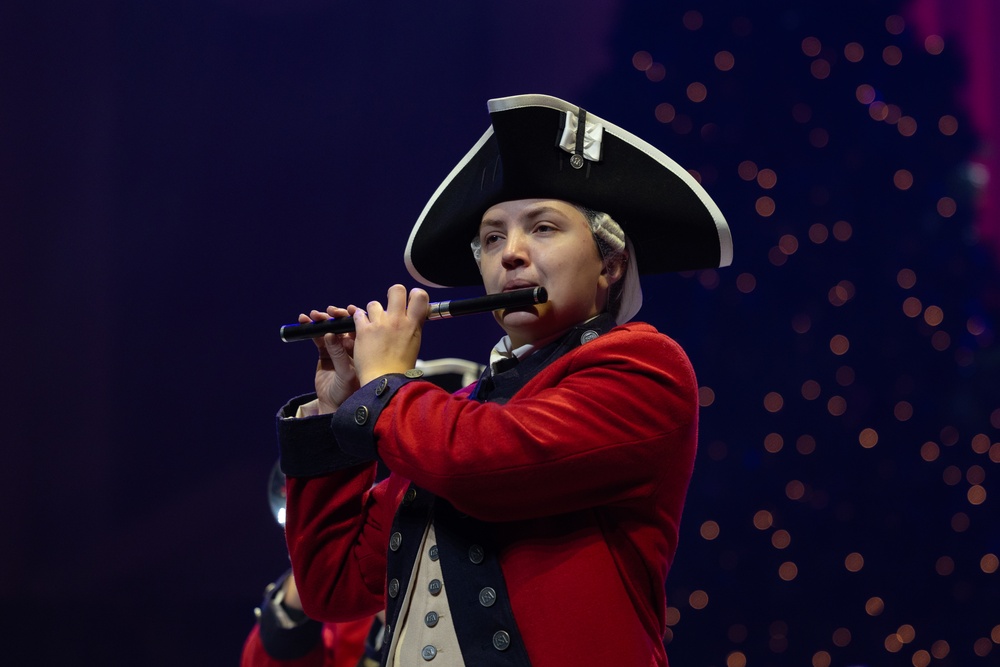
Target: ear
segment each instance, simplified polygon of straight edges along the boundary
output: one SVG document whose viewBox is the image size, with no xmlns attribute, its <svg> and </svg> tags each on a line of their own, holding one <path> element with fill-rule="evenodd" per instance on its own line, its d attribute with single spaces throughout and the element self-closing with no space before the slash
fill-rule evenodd
<svg viewBox="0 0 1000 667">
<path fill-rule="evenodd" d="M 629 259 L 627 251 L 616 256 L 613 260 L 605 261 L 602 271 L 602 275 L 606 278 L 609 287 L 620 280 L 625 275 L 628 259 Z"/>
</svg>

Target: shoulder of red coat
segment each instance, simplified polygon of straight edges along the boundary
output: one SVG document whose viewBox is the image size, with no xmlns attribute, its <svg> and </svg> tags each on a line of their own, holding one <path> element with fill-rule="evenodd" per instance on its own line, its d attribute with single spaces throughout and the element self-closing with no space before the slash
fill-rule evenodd
<svg viewBox="0 0 1000 667">
<path fill-rule="evenodd" d="M 609 340 L 620 340 L 624 338 L 631 340 L 642 339 L 652 341 L 660 341 L 671 346 L 680 347 L 679 343 L 665 334 L 661 332 L 651 325 L 644 322 L 631 321 L 615 327 L 603 337 Z M 608 337 L 612 334 L 617 334 L 613 339 Z"/>
</svg>

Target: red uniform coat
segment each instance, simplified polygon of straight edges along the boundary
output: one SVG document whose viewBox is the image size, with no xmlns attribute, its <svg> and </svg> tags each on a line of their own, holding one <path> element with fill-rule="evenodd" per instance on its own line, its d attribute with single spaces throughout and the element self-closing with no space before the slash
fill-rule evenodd
<svg viewBox="0 0 1000 667">
<path fill-rule="evenodd" d="M 371 624 L 370 619 L 360 619 L 352 622 L 337 624 L 325 624 L 322 630 L 321 638 L 307 654 L 299 658 L 289 659 L 280 659 L 269 654 L 261 637 L 259 625 L 255 625 L 245 641 L 241 657 L 240 667 L 357 667 L 365 653 L 365 643 Z"/>
<path fill-rule="evenodd" d="M 545 365 L 504 404 L 469 400 L 468 391 L 453 395 L 429 383 L 391 375 L 368 384 L 331 417 L 283 421 L 283 467 L 289 457 L 286 535 L 303 605 L 308 615 L 328 621 L 373 614 L 386 604 L 387 551 L 394 518 L 411 484 L 449 502 L 458 512 L 490 525 L 520 643 L 535 667 L 575 665 L 667 665 L 662 639 L 665 628 L 665 579 L 677 545 L 679 521 L 695 455 L 698 407 L 696 378 L 685 354 L 675 342 L 644 324 L 630 322 L 592 340 L 588 337 Z M 376 453 L 394 473 L 373 488 L 375 464 L 366 462 Z M 291 454 L 312 441 L 311 464 L 298 465 Z M 333 473 L 298 478 L 296 468 L 316 472 L 332 469 Z M 316 464 L 322 449 L 337 462 Z"/>
</svg>

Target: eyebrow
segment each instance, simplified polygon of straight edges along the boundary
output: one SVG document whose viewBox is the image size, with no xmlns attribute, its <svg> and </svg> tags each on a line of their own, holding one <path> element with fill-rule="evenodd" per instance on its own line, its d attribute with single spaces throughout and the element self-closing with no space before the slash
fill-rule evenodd
<svg viewBox="0 0 1000 667">
<path fill-rule="evenodd" d="M 554 207 L 546 205 L 540 205 L 527 209 L 525 217 L 529 219 L 534 219 L 550 213 L 555 213 L 565 219 L 566 215 L 564 212 Z M 484 218 L 480 225 L 480 229 L 487 227 L 499 227 L 504 225 L 505 221 L 493 218 Z"/>
</svg>

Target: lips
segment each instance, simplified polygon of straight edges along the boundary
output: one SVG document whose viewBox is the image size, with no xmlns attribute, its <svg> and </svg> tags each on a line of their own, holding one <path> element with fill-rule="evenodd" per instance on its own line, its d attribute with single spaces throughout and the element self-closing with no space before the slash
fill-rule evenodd
<svg viewBox="0 0 1000 667">
<path fill-rule="evenodd" d="M 521 289 L 537 287 L 537 284 L 524 280 L 518 279 L 516 280 L 509 281 L 503 286 L 503 291 L 506 292 Z"/>
</svg>

